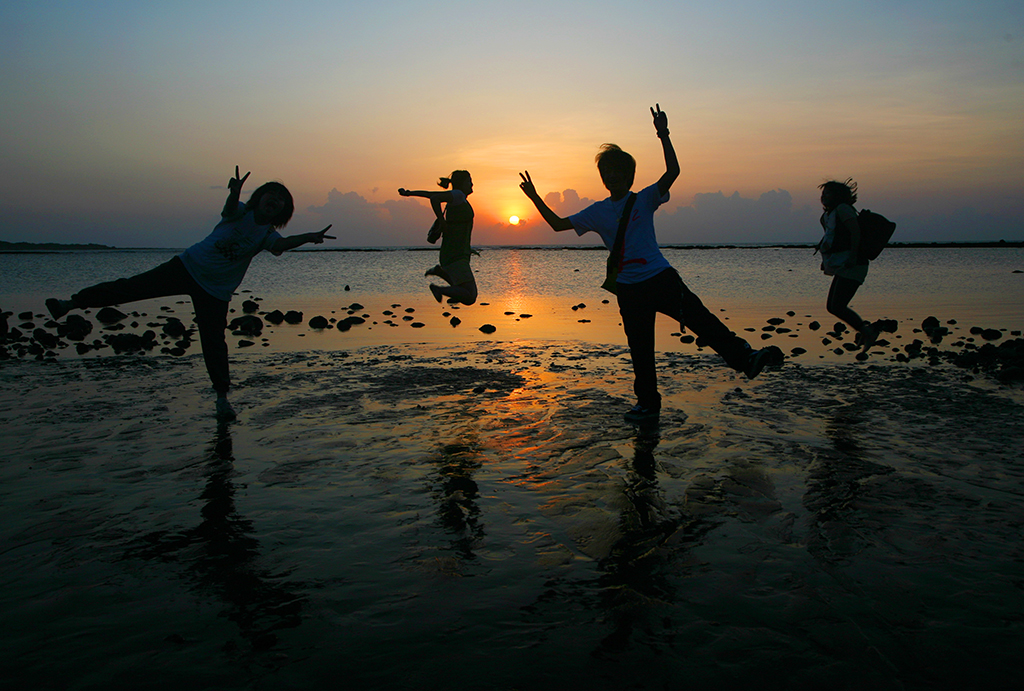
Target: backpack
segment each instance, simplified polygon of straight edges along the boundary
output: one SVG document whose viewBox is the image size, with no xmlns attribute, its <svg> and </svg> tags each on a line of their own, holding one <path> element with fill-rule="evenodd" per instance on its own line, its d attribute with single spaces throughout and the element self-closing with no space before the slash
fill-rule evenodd
<svg viewBox="0 0 1024 691">
<path fill-rule="evenodd" d="M 896 224 L 881 215 L 866 209 L 859 211 L 857 219 L 861 234 L 859 252 L 859 259 L 875 260 L 887 245 L 895 230 Z"/>
</svg>

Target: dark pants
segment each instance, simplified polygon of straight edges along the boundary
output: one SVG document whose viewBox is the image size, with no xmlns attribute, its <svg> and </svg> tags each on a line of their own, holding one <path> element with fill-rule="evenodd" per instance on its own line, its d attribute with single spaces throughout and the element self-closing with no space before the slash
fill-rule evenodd
<svg viewBox="0 0 1024 691">
<path fill-rule="evenodd" d="M 648 407 L 660 408 L 661 397 L 658 392 L 655 362 L 655 319 L 658 312 L 677 320 L 696 334 L 699 345 L 707 345 L 720 354 L 732 369 L 742 370 L 750 358 L 751 348 L 747 342 L 732 332 L 704 306 L 698 296 L 688 289 L 674 269 L 668 269 L 638 284 L 617 284 L 618 305 L 629 347 L 635 376 L 634 389 L 639 404 Z"/>
<path fill-rule="evenodd" d="M 840 276 L 834 276 L 830 288 L 827 301 L 827 311 L 848 324 L 857 331 L 862 331 L 864 327 L 864 320 L 852 309 L 848 306 L 861 284 L 853 279 Z"/>
<path fill-rule="evenodd" d="M 98 308 L 166 296 L 187 295 L 191 296 L 207 370 L 215 390 L 220 394 L 226 393 L 230 387 L 228 367 L 228 353 L 225 336 L 229 303 L 213 297 L 196 283 L 178 256 L 151 270 L 135 276 L 95 285 L 84 289 L 71 297 L 77 308 Z"/>
</svg>

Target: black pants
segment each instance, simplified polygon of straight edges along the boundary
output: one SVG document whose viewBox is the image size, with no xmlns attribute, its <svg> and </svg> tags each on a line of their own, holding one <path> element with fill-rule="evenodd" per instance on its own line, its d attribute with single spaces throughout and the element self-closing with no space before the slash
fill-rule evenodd
<svg viewBox="0 0 1024 691">
<path fill-rule="evenodd" d="M 77 308 L 98 308 L 160 297 L 179 295 L 189 295 L 192 300 L 206 367 L 214 388 L 220 395 L 229 391 L 228 353 L 225 336 L 229 303 L 211 296 L 190 275 L 179 257 L 175 257 L 165 263 L 151 270 L 135 276 L 98 284 L 84 289 L 71 297 Z"/>
<path fill-rule="evenodd" d="M 730 330 L 704 306 L 698 296 L 688 289 L 674 269 L 667 269 L 654 277 L 637 284 L 617 284 L 618 304 L 630 351 L 635 378 L 634 389 L 639 405 L 659 408 L 661 398 L 658 392 L 655 362 L 655 319 L 658 312 L 677 320 L 695 333 L 699 344 L 709 346 L 722 356 L 731 368 L 742 371 L 752 353 L 749 344 Z"/>
</svg>

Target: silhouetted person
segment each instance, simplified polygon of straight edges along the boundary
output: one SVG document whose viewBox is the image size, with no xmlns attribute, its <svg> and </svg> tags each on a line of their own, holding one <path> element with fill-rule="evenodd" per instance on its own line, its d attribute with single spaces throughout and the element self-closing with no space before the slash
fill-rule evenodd
<svg viewBox="0 0 1024 691">
<path fill-rule="evenodd" d="M 868 271 L 868 260 L 859 256 L 861 234 L 857 218 L 857 212 L 853 207 L 857 200 L 857 185 L 851 178 L 843 182 L 829 181 L 819 185 L 824 212 L 821 218 L 824 235 L 818 247 L 822 254 L 821 270 L 826 274 L 833 277 L 827 300 L 827 311 L 858 331 L 858 340 L 862 346 L 862 352 L 866 352 L 878 340 L 879 330 L 860 316 L 848 305 L 865 279 Z"/>
<path fill-rule="evenodd" d="M 470 306 L 476 301 L 478 293 L 476 282 L 470 266 L 471 240 L 474 212 L 467 198 L 473 191 L 473 183 L 470 173 L 464 170 L 456 170 L 448 178 L 440 177 L 438 185 L 446 190 L 451 187 L 451 191 L 414 191 L 401 188 L 397 191 L 402 196 L 422 197 L 428 199 L 437 218 L 428 235 L 428 241 L 434 244 L 440 236 L 441 244 L 438 264 L 425 272 L 425 276 L 436 276 L 447 282 L 448 286 L 430 284 L 430 289 L 436 301 L 441 302 L 444 296 Z"/>
<path fill-rule="evenodd" d="M 276 255 L 307 243 L 321 244 L 326 239 L 336 239 L 325 234 L 331 225 L 319 232 L 282 237 L 278 232 L 291 219 L 294 209 L 293 197 L 282 183 L 269 182 L 256 189 L 246 204 L 240 202 L 241 189 L 249 173 L 240 178 L 237 165 L 235 175 L 228 183 L 229 193 L 222 212 L 222 219 L 208 237 L 156 268 L 133 277 L 102 283 L 83 289 L 67 300 L 49 298 L 45 303 L 53 318 L 59 320 L 72 309 L 97 308 L 174 295 L 189 295 L 192 301 L 207 369 L 217 395 L 216 416 L 225 419 L 235 418 L 235 413 L 227 399 L 230 384 L 227 346 L 224 335 L 230 298 L 243 279 L 252 258 L 262 250 L 268 250 Z"/>
<path fill-rule="evenodd" d="M 621 217 L 631 197 L 635 197 L 626 228 L 621 253 L 617 259 L 619 271 L 615 291 L 630 351 L 635 377 L 634 386 L 637 402 L 625 415 L 626 421 L 637 422 L 658 418 L 662 401 L 657 386 L 655 362 L 655 318 L 658 311 L 680 322 L 680 328 L 690 327 L 700 339 L 723 357 L 729 366 L 753 379 L 767 365 L 782 364 L 783 353 L 775 346 L 756 351 L 724 325 L 683 282 L 661 253 L 655 234 L 653 216 L 658 207 L 669 200 L 669 189 L 681 171 L 670 139 L 666 113 L 651 108 L 657 135 L 662 142 L 667 170 L 656 183 L 634 194 L 629 191 L 633 184 L 636 164 L 632 156 L 613 144 L 604 144 L 596 159 L 601 178 L 611 196 L 567 218 L 558 217 L 540 198 L 528 172 L 521 173 L 521 188 L 554 231 L 575 230 L 578 236 L 590 231 L 598 233 L 609 250 L 613 251 Z"/>
</svg>

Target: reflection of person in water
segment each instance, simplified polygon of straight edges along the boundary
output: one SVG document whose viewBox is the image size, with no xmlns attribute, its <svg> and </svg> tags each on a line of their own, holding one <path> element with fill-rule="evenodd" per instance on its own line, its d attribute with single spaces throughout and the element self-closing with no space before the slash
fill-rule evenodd
<svg viewBox="0 0 1024 691">
<path fill-rule="evenodd" d="M 463 560 L 475 559 L 474 546 L 485 535 L 480 516 L 481 512 L 477 503 L 479 491 L 473 475 L 481 466 L 480 455 L 475 449 L 473 444 L 451 444 L 444 447 L 436 461 L 438 476 L 438 483 L 435 494 L 440 522 L 447 532 L 453 536 L 452 545 Z"/>
<path fill-rule="evenodd" d="M 234 466 L 231 436 L 227 424 L 221 423 L 211 444 L 205 471 L 206 485 L 200 497 L 203 502 L 200 523 L 194 528 L 150 533 L 141 538 L 142 544 L 130 550 L 128 557 L 166 561 L 182 560 L 186 572 L 195 576 L 197 589 L 214 593 L 227 604 L 226 617 L 238 625 L 242 636 L 249 641 L 254 650 L 263 650 L 277 644 L 276 630 L 296 627 L 300 624 L 301 597 L 277 584 L 278 576 L 258 567 L 259 542 L 254 536 L 253 522 L 238 515 L 234 501 L 235 487 L 233 482 Z"/>
<path fill-rule="evenodd" d="M 435 223 L 428 234 L 428 241 L 434 243 L 440 236 L 441 244 L 438 264 L 426 271 L 425 276 L 435 276 L 447 282 L 448 286 L 430 284 L 430 290 L 436 301 L 441 302 L 445 296 L 452 301 L 470 305 L 477 300 L 478 289 L 470 265 L 472 232 L 474 212 L 467 198 L 473 191 L 473 183 L 470 173 L 464 170 L 456 170 L 447 178 L 441 177 L 437 185 L 446 190 L 451 187 L 451 191 L 415 191 L 402 188 L 398 190 L 401 196 L 423 197 L 429 200 L 436 217 Z"/>
</svg>

